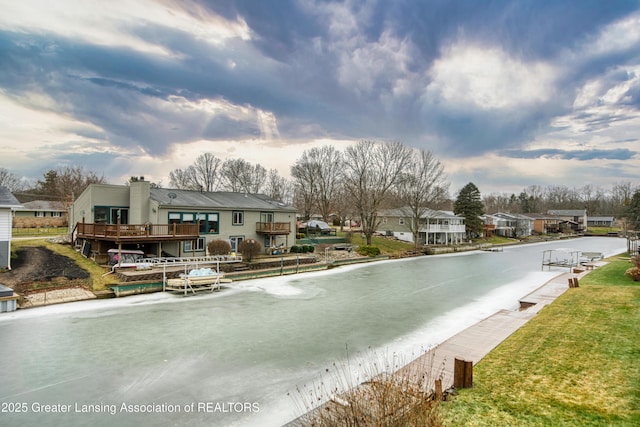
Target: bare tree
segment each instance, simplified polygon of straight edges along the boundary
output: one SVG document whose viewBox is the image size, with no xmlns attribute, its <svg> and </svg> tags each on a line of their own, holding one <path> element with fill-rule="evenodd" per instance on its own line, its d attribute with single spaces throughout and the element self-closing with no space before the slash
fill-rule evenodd
<svg viewBox="0 0 640 427">
<path fill-rule="evenodd" d="M 345 185 L 352 197 L 356 211 L 360 217 L 362 229 L 368 245 L 371 245 L 373 235 L 379 225 L 378 210 L 384 198 L 392 187 L 399 184 L 405 177 L 402 173 L 403 168 L 411 161 L 411 150 L 399 142 L 385 143 L 370 141 L 362 141 L 357 144 L 347 148 L 345 152 Z"/>
<path fill-rule="evenodd" d="M 175 188 L 184 189 L 206 191 L 214 191 L 219 187 L 220 181 L 220 168 L 221 160 L 211 153 L 204 153 L 197 157 L 194 163 L 185 169 L 176 169 L 170 173 L 170 185 Z"/>
<path fill-rule="evenodd" d="M 292 202 L 291 185 L 287 179 L 283 177 L 281 177 L 276 169 L 270 169 L 265 187 L 265 194 L 271 198 L 280 201 L 284 203 L 291 204 Z"/>
<path fill-rule="evenodd" d="M 94 171 L 86 171 L 80 166 L 67 166 L 50 170 L 44 173 L 44 179 L 37 182 L 36 187 L 33 193 L 53 199 L 66 201 L 70 203 L 86 189 L 90 184 L 97 183 L 102 184 L 106 182 L 104 176 L 98 176 Z"/>
<path fill-rule="evenodd" d="M 318 213 L 322 216 L 325 221 L 328 221 L 330 215 L 335 208 L 336 198 L 337 193 L 342 183 L 343 171 L 343 158 L 342 153 L 337 150 L 332 146 L 325 146 L 320 148 L 314 148 L 304 151 L 302 156 L 292 168 L 292 175 L 300 187 L 300 191 L 309 197 L 309 206 L 318 209 Z"/>
<path fill-rule="evenodd" d="M 236 192 L 261 193 L 267 177 L 267 172 L 265 168 L 258 164 L 254 165 L 242 159 L 231 159 L 224 162 L 222 166 L 221 173 L 225 188 L 230 191 Z"/>
<path fill-rule="evenodd" d="M 23 191 L 27 189 L 28 183 L 19 176 L 11 172 L 4 168 L 0 168 L 0 185 L 8 188 L 12 193 L 14 192 Z"/>
<path fill-rule="evenodd" d="M 319 174 L 318 165 L 310 161 L 305 157 L 306 151 L 301 159 L 297 160 L 295 164 L 291 167 L 291 175 L 294 181 L 294 203 L 297 209 L 302 215 L 305 220 L 309 219 L 316 204 L 316 196 L 318 192 L 318 184 L 317 182 Z"/>
<path fill-rule="evenodd" d="M 416 251 L 419 245 L 419 232 L 421 225 L 421 220 L 433 205 L 439 202 L 448 195 L 448 185 L 445 181 L 444 167 L 440 161 L 435 158 L 431 151 L 421 150 L 412 150 L 412 156 L 405 166 L 402 172 L 403 176 L 397 188 L 403 203 L 404 214 L 410 218 L 408 225 L 413 235 Z"/>
</svg>

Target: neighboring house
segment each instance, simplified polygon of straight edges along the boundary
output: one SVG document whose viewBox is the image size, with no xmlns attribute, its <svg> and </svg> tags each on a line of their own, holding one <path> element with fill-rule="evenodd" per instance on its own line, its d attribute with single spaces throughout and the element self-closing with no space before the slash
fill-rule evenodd
<svg viewBox="0 0 640 427">
<path fill-rule="evenodd" d="M 6 187 L 0 185 L 0 269 L 11 269 L 11 256 L 12 221 L 13 217 L 12 211 L 22 206 L 20 203 Z"/>
<path fill-rule="evenodd" d="M 96 255 L 106 256 L 108 249 L 117 248 L 143 250 L 147 256 L 175 256 L 180 257 L 206 255 L 208 242 L 219 239 L 229 241 L 234 252 L 238 250 L 238 244 L 245 239 L 255 239 L 267 250 L 271 247 L 288 248 L 295 243 L 296 209 L 261 194 L 222 192 L 208 192 L 155 188 L 151 188 L 150 182 L 142 180 L 132 182 L 128 185 L 91 184 L 77 199 L 70 209 L 70 230 L 75 241 L 83 241 L 87 253 L 86 243 L 90 244 L 90 251 Z"/>
<path fill-rule="evenodd" d="M 555 216 L 560 219 L 560 225 L 561 231 L 584 231 L 587 227 L 587 212 L 585 208 L 580 210 L 548 210 L 547 214 Z"/>
<path fill-rule="evenodd" d="M 67 220 L 68 212 L 63 202 L 55 201 L 36 200 L 36 201 L 27 202 L 23 203 L 21 208 L 14 210 L 14 227 L 31 227 L 54 226 L 67 226 Z"/>
<path fill-rule="evenodd" d="M 615 223 L 615 217 L 611 216 L 588 216 L 587 219 L 587 226 L 592 227 L 614 227 Z"/>
<path fill-rule="evenodd" d="M 533 219 L 533 231 L 539 234 L 558 233 L 560 230 L 560 225 L 561 219 L 554 215 L 544 214 L 526 214 Z"/>
<path fill-rule="evenodd" d="M 466 228 L 464 224 L 464 218 L 456 215 L 452 212 L 426 209 L 419 222 L 418 235 L 418 243 L 430 245 L 435 244 L 455 244 L 463 242 L 466 236 Z M 412 216 L 408 207 L 386 210 L 379 213 L 380 224 L 377 231 L 382 234 L 392 235 L 401 240 L 414 243 L 413 235 L 411 227 Z"/>
<path fill-rule="evenodd" d="M 488 214 L 481 216 L 483 220 L 485 232 L 490 230 L 491 234 L 500 236 L 513 238 L 526 237 L 531 235 L 534 227 L 534 219 L 528 216 L 519 214 L 503 213 L 497 213 L 493 214 Z"/>
</svg>

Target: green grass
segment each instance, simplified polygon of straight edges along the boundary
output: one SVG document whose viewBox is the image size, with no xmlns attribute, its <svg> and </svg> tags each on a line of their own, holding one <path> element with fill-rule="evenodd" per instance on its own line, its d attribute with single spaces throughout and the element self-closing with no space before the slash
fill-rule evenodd
<svg viewBox="0 0 640 427">
<path fill-rule="evenodd" d="M 381 250 L 381 254 L 396 256 L 408 251 L 413 251 L 415 247 L 414 243 L 409 243 L 394 239 L 376 236 L 372 236 L 372 245 L 377 247 Z M 366 239 L 359 233 L 353 233 L 352 239 L 351 243 L 355 245 L 366 245 Z"/>
<path fill-rule="evenodd" d="M 607 227 L 601 226 L 603 227 L 590 226 L 587 231 L 590 233 L 595 234 L 600 234 L 605 235 L 609 233 L 610 232 L 616 232 L 620 231 L 620 227 Z"/>
<path fill-rule="evenodd" d="M 640 425 L 640 327 L 640 282 L 634 282 L 623 273 L 631 264 L 624 258 L 613 258 L 608 265 L 600 268 L 581 279 L 579 288 L 570 289 L 482 360 L 474 369 L 474 388 L 461 391 L 455 401 L 444 404 L 442 410 L 449 426 L 635 426 Z"/>
<path fill-rule="evenodd" d="M 49 236 L 64 235 L 68 233 L 68 227 L 38 227 L 34 228 L 12 228 L 12 237 L 34 237 Z"/>
</svg>

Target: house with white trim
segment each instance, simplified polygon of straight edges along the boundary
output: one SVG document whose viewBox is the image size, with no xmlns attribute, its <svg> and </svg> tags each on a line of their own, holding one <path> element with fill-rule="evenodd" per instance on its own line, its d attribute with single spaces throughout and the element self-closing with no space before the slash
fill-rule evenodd
<svg viewBox="0 0 640 427">
<path fill-rule="evenodd" d="M 532 234 L 534 226 L 534 218 L 525 215 L 499 212 L 494 214 L 487 214 L 480 216 L 483 220 L 486 229 L 491 229 L 493 235 L 497 235 L 503 237 L 517 238 L 530 236 Z"/>
<path fill-rule="evenodd" d="M 13 195 L 7 187 L 0 186 L 0 269 L 11 269 L 11 249 L 12 229 L 13 211 L 22 206 L 18 200 Z"/>
<path fill-rule="evenodd" d="M 439 245 L 458 244 L 463 242 L 466 237 L 466 227 L 464 223 L 464 218 L 449 211 L 434 210 L 425 208 L 420 218 L 418 226 L 418 243 L 425 245 Z M 392 209 L 381 211 L 378 215 L 380 222 L 377 232 L 381 234 L 390 235 L 394 236 L 400 240 L 414 243 L 411 223 L 413 219 L 410 208 L 406 207 L 396 209 Z"/>
</svg>

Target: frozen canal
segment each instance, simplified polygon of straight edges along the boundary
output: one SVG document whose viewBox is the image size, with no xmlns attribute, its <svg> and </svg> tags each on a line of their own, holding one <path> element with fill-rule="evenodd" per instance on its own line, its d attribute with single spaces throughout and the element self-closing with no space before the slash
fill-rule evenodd
<svg viewBox="0 0 640 427">
<path fill-rule="evenodd" d="M 87 425 L 118 426 L 157 425 L 282 425 L 299 414 L 296 401 L 286 393 L 296 394 L 296 387 L 318 380 L 326 368 L 350 355 L 376 348 L 385 353 L 396 353 L 408 362 L 422 351 L 498 310 L 516 308 L 518 300 L 564 270 L 541 271 L 542 251 L 550 248 L 569 247 L 584 251 L 596 251 L 611 255 L 626 251 L 626 240 L 616 238 L 584 238 L 567 241 L 505 248 L 504 252 L 473 252 L 447 256 L 425 257 L 340 268 L 325 272 L 239 282 L 222 292 L 185 298 L 160 294 L 61 305 L 0 314 L 0 397 L 1 407 L 0 425 Z"/>
</svg>

